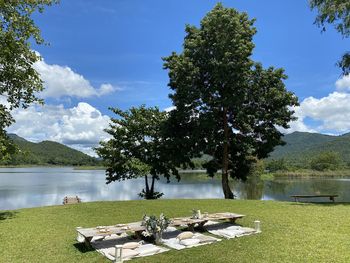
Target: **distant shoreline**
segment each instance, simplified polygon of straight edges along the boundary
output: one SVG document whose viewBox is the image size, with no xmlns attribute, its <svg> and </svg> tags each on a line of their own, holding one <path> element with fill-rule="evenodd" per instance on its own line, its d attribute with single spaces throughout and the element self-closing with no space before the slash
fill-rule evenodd
<svg viewBox="0 0 350 263">
<path fill-rule="evenodd" d="M 280 171 L 265 173 L 261 174 L 260 178 L 263 180 L 269 180 L 287 178 L 341 178 L 350 177 L 350 169 L 332 170 L 325 171 L 321 171 L 306 169 L 300 169 L 302 170 L 290 171 Z M 74 166 L 52 165 L 48 165 L 42 164 L 44 165 L 0 165 L 0 168 L 41 168 L 39 167 L 48 168 L 73 168 L 73 170 L 106 170 L 106 167 L 100 166 Z M 202 174 L 206 174 L 206 170 L 203 169 L 185 170 L 180 169 L 179 172 L 181 174 L 196 174 L 200 175 Z M 217 173 L 221 173 L 219 170 Z"/>
<path fill-rule="evenodd" d="M 0 168 L 37 168 L 41 167 L 50 168 L 72 168 L 75 170 L 105 170 L 105 167 L 99 166 L 82 166 L 64 165 L 54 165 L 43 164 L 39 165 L 0 165 Z"/>
<path fill-rule="evenodd" d="M 263 179 L 269 179 L 288 178 L 335 178 L 350 177 L 350 169 L 333 170 L 321 171 L 305 169 L 301 170 L 291 171 L 279 171 L 268 173 L 262 174 L 261 177 Z"/>
</svg>

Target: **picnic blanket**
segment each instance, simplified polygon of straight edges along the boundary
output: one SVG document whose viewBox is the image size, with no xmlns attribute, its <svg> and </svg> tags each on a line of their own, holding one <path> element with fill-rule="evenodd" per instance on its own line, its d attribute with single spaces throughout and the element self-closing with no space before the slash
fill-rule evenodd
<svg viewBox="0 0 350 263">
<path fill-rule="evenodd" d="M 130 237 L 125 234 L 120 236 L 115 235 L 94 241 L 91 242 L 92 247 L 97 251 L 109 259 L 113 261 L 115 260 L 115 245 L 122 245 L 128 243 L 132 241 L 135 242 L 135 240 L 131 240 Z M 140 243 L 139 247 L 132 249 L 127 249 L 123 248 L 122 256 L 123 260 L 130 260 L 133 258 L 149 256 L 165 252 L 169 250 L 163 247 L 158 246 L 138 240 L 136 242 Z"/>
<path fill-rule="evenodd" d="M 229 239 L 237 237 L 245 236 L 258 233 L 252 228 L 244 227 L 237 225 L 233 225 L 229 223 L 223 222 L 225 223 L 217 222 L 208 222 L 208 224 L 205 224 L 205 228 L 206 228 L 208 232 L 214 235 L 222 237 Z"/>
<path fill-rule="evenodd" d="M 199 233 L 193 233 L 193 237 L 184 240 L 180 240 L 176 237 L 183 232 L 179 230 L 175 230 L 173 231 L 167 231 L 163 233 L 163 239 L 162 237 L 163 244 L 171 248 L 178 250 L 180 250 L 192 247 L 200 246 L 217 242 L 221 241 L 221 239 L 209 236 Z"/>
</svg>

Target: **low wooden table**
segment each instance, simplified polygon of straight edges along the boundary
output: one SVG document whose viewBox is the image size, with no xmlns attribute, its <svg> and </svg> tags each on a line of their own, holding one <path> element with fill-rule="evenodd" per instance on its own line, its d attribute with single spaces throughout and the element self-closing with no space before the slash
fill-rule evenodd
<svg viewBox="0 0 350 263">
<path fill-rule="evenodd" d="M 335 202 L 335 197 L 338 197 L 338 195 L 331 195 L 323 194 L 321 195 L 291 195 L 291 197 L 295 198 L 295 202 L 299 202 L 299 199 L 302 198 L 317 198 L 328 197 L 330 200 L 331 201 Z"/>
<path fill-rule="evenodd" d="M 91 228 L 78 228 L 76 229 L 79 234 L 84 238 L 84 242 L 87 247 L 91 247 L 91 241 L 93 237 L 98 236 L 108 236 L 114 234 L 115 234 L 119 235 L 131 231 L 129 232 L 133 232 L 138 236 L 140 236 L 141 232 L 145 230 L 145 229 L 142 225 L 141 227 L 141 222 L 136 222 L 132 223 L 124 224 L 119 224 L 112 226 L 107 226 Z"/>
<path fill-rule="evenodd" d="M 80 235 L 84 238 L 84 242 L 87 247 L 91 247 L 91 241 L 93 237 L 98 236 L 108 236 L 114 234 L 119 235 L 128 232 L 133 232 L 139 237 L 141 237 L 141 233 L 145 230 L 145 227 L 140 224 L 143 222 L 135 222 L 133 223 L 123 224 L 119 224 L 112 226 L 107 226 L 91 228 L 78 228 L 76 229 L 79 235 Z M 233 223 L 238 219 L 244 217 L 244 215 L 237 214 L 233 213 L 226 212 L 220 213 L 209 214 L 198 219 L 196 219 L 189 217 L 172 218 L 170 226 L 177 227 L 186 225 L 190 231 L 194 231 L 194 227 L 197 226 L 204 229 L 204 224 L 210 220 L 228 220 Z"/>
<path fill-rule="evenodd" d="M 199 228 L 204 228 L 204 224 L 210 220 L 228 220 L 232 223 L 235 223 L 236 220 L 240 218 L 244 217 L 244 215 L 226 212 L 222 213 L 217 213 L 205 215 L 202 215 L 202 217 L 198 219 L 193 218 L 189 217 L 175 218 L 172 219 L 172 223 L 169 225 L 176 227 L 186 225 L 190 231 L 193 231 L 196 224 Z"/>
<path fill-rule="evenodd" d="M 195 224 L 196 226 L 197 224 L 200 228 L 204 226 L 204 224 L 209 220 L 206 218 L 196 219 L 189 217 L 184 217 L 180 218 L 175 218 L 171 219 L 172 221 L 173 222 L 169 225 L 174 227 L 185 226 L 183 225 L 187 226 L 190 231 L 194 231 Z"/>
<path fill-rule="evenodd" d="M 218 213 L 210 214 L 206 217 L 210 220 L 228 220 L 232 223 L 235 223 L 236 220 L 244 217 L 245 215 L 238 214 L 227 212 L 221 212 L 223 213 Z"/>
</svg>

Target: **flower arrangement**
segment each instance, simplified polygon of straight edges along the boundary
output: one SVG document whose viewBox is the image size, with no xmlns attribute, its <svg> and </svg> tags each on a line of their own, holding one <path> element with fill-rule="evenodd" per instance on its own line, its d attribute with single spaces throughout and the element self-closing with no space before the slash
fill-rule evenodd
<svg viewBox="0 0 350 263">
<path fill-rule="evenodd" d="M 142 232 L 142 235 L 146 237 L 153 237 L 156 243 L 160 242 L 163 231 L 170 225 L 171 222 L 172 221 L 162 214 L 161 214 L 159 218 L 153 215 L 150 216 L 144 215 L 143 220 L 141 225 L 145 227 L 145 231 Z"/>
</svg>

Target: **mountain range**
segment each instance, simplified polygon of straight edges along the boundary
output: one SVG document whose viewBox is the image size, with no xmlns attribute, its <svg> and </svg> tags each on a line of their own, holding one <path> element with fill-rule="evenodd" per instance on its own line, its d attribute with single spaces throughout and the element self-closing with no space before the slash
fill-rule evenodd
<svg viewBox="0 0 350 263">
<path fill-rule="evenodd" d="M 274 160 L 283 158 L 291 163 L 304 165 L 313 157 L 323 152 L 334 152 L 338 153 L 343 162 L 350 165 L 350 133 L 345 134 L 337 136 L 327 135 L 315 133 L 299 132 L 293 132 L 295 133 L 288 134 L 283 137 L 283 140 L 287 143 L 283 146 L 277 146 L 273 152 L 270 155 L 269 159 L 274 159 Z"/>
<path fill-rule="evenodd" d="M 350 132 L 339 136 L 326 135 L 317 133 L 297 132 L 284 135 L 283 140 L 287 143 L 283 146 L 277 146 L 274 151 L 270 154 L 268 160 L 277 160 L 282 158 L 292 164 L 299 166 L 305 166 L 311 158 L 323 152 L 337 152 L 345 164 L 350 164 Z M 36 144 L 14 134 L 9 134 L 10 137 L 18 147 L 20 151 L 8 160 L 0 162 L 1 165 L 61 165 L 65 166 L 86 165 L 100 165 L 101 161 L 93 157 L 59 143 L 51 141 L 43 141 Z"/>
<path fill-rule="evenodd" d="M 92 165 L 98 165 L 100 161 L 96 158 L 92 157 L 77 150 L 71 148 L 59 143 L 51 141 L 44 141 L 37 143 L 30 142 L 25 139 L 14 134 L 9 134 L 9 136 L 17 146 L 20 152 L 14 155 L 8 160 L 0 162 L 0 164 L 5 165 L 60 165 L 65 166 Z"/>
</svg>

